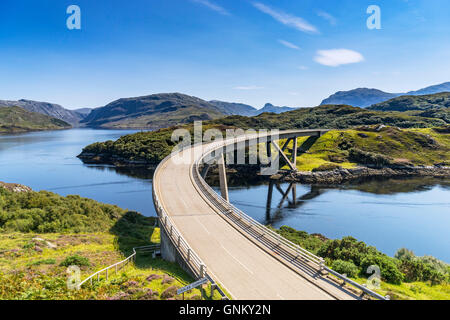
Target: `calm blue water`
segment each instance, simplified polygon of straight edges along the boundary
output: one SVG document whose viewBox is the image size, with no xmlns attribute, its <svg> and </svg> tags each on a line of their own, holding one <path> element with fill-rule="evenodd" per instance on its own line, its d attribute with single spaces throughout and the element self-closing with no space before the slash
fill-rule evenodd
<svg viewBox="0 0 450 320">
<path fill-rule="evenodd" d="M 267 204 L 269 185 L 262 185 L 245 188 L 233 187 L 230 191 L 230 202 L 260 222 L 278 227 L 285 225 L 311 233 L 319 233 L 333 239 L 350 235 L 375 247 L 392 257 L 399 248 L 404 247 L 411 249 L 418 255 L 432 255 L 450 263 L 450 181 L 429 180 L 426 184 L 417 180 L 408 180 L 376 181 L 366 185 L 350 186 L 336 186 L 333 190 L 296 184 L 296 200 L 294 204 L 292 191 L 283 203 L 281 194 L 274 186 L 272 196 L 272 202 L 269 210 Z M 286 191 L 290 184 L 281 184 L 282 191 Z M 389 189 L 390 184 L 389 194 L 378 194 Z"/>
<path fill-rule="evenodd" d="M 326 189 L 301 185 L 296 185 L 296 200 L 294 204 L 291 191 L 287 200 L 280 204 L 282 197 L 274 186 L 270 208 L 267 210 L 268 185 L 259 185 L 248 187 L 230 187 L 230 201 L 260 222 L 271 224 L 277 227 L 285 225 L 312 233 L 320 233 L 329 238 L 339 238 L 350 235 L 375 247 L 392 256 L 398 248 L 405 247 L 414 250 L 417 255 L 430 254 L 450 263 L 450 181 L 441 181 L 426 179 L 396 180 L 367 183 L 355 186 L 338 186 Z M 86 145 L 97 141 L 114 140 L 122 136 L 136 131 L 77 129 L 63 131 L 41 132 L 18 135 L 0 136 L 0 181 L 19 183 L 29 186 L 35 190 L 48 190 L 62 195 L 77 194 L 106 203 L 114 204 L 126 209 L 138 211 L 148 216 L 155 216 L 151 195 L 151 181 L 152 173 L 145 170 L 119 170 L 111 167 L 85 165 L 76 157 Z M 285 191 L 288 187 L 288 183 L 280 186 Z"/>
<path fill-rule="evenodd" d="M 0 181 L 25 184 L 36 191 L 47 190 L 63 195 L 76 194 L 103 202 L 117 205 L 130 210 L 135 210 L 150 216 L 155 215 L 151 195 L 151 176 L 145 179 L 131 177 L 125 174 L 118 174 L 114 169 L 107 166 L 91 166 L 85 165 L 76 157 L 81 151 L 84 146 L 94 142 L 118 139 L 122 135 L 136 132 L 137 131 L 80 129 L 71 130 L 38 132 L 16 135 L 0 135 Z"/>
</svg>

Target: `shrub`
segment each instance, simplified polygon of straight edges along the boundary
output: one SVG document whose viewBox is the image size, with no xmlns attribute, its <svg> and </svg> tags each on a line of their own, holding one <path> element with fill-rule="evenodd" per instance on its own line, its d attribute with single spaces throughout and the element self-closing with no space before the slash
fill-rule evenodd
<svg viewBox="0 0 450 320">
<path fill-rule="evenodd" d="M 52 258 L 47 259 L 34 261 L 28 264 L 30 266 L 48 265 L 51 265 L 56 264 L 56 260 Z"/>
<path fill-rule="evenodd" d="M 361 150 L 357 148 L 351 148 L 349 151 L 349 159 L 354 162 L 368 165 L 383 166 L 391 164 L 393 159 L 389 157 L 376 153 L 368 152 Z"/>
<path fill-rule="evenodd" d="M 172 298 L 176 295 L 178 288 L 176 286 L 172 286 L 168 288 L 161 293 L 161 299 L 167 299 Z"/>
<path fill-rule="evenodd" d="M 359 268 L 353 263 L 349 261 L 337 260 L 336 260 L 332 262 L 331 268 L 338 273 L 345 274 L 349 277 L 353 277 L 357 276 L 359 272 Z"/>
<path fill-rule="evenodd" d="M 362 259 L 361 264 L 363 274 L 371 265 L 375 265 L 379 267 L 381 272 L 381 276 L 384 281 L 394 284 L 400 284 L 404 280 L 404 276 L 399 269 L 397 265 L 397 260 L 389 257 L 385 255 L 368 255 Z"/>
<path fill-rule="evenodd" d="M 64 259 L 60 264 L 60 266 L 63 266 L 68 267 L 73 265 L 81 267 L 82 266 L 90 266 L 90 263 L 88 259 L 84 257 L 77 255 L 72 255 L 74 256 L 69 256 Z"/>
</svg>

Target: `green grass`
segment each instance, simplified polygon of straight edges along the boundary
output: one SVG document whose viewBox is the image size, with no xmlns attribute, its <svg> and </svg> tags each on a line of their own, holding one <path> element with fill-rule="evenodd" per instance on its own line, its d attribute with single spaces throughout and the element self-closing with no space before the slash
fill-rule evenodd
<svg viewBox="0 0 450 320">
<path fill-rule="evenodd" d="M 139 300 L 149 289 L 160 294 L 151 299 L 161 299 L 160 295 L 170 286 L 182 287 L 194 281 L 190 276 L 177 265 L 158 258 L 154 259 L 148 254 L 138 254 L 136 262 L 131 264 L 120 270 L 117 275 L 110 269 L 110 278 L 106 281 L 103 274 L 99 282 L 87 283 L 79 290 L 72 291 L 67 289 L 66 282 L 67 276 L 65 267 L 60 265 L 66 258 L 75 255 L 81 256 L 89 260 L 89 266 L 81 266 L 81 279 L 84 279 L 95 272 L 124 259 L 128 253 L 124 255 L 120 249 L 118 236 L 107 233 L 63 234 L 59 233 L 49 234 L 34 234 L 13 233 L 9 234 L 0 234 L 0 299 L 56 299 L 61 300 L 82 299 L 111 299 L 115 298 Z M 42 251 L 36 251 L 35 247 L 27 246 L 36 236 L 58 246 L 54 249 L 42 246 Z M 154 274 L 174 279 L 169 283 L 162 284 L 163 278 L 150 281 L 145 279 Z M 185 294 L 185 299 L 196 299 L 200 297 L 200 289 L 195 289 Z M 205 289 L 206 299 L 211 299 L 209 285 Z M 221 299 L 216 291 L 212 299 Z M 158 228 L 153 228 L 155 235 L 160 233 Z M 128 288 L 127 283 L 133 283 Z M 178 295 L 175 299 L 182 299 Z"/>
<path fill-rule="evenodd" d="M 445 163 L 449 163 L 450 155 L 450 135 L 438 132 L 430 128 L 397 129 L 388 127 L 378 132 L 374 131 L 370 128 L 366 128 L 330 131 L 319 138 L 304 153 L 300 150 L 297 160 L 297 169 L 301 171 L 310 171 L 326 164 L 333 164 L 338 165 L 343 168 L 354 168 L 360 164 L 349 157 L 349 149 L 354 148 L 375 154 L 388 155 L 391 159 L 391 164 L 428 165 L 433 165 Z M 304 137 L 298 139 L 298 143 L 299 149 L 305 143 L 307 143 L 308 138 Z M 288 145 L 287 154 L 292 158 L 293 140 Z M 278 144 L 283 145 L 286 140 L 280 140 Z M 286 165 L 283 169 L 288 169 Z"/>
</svg>

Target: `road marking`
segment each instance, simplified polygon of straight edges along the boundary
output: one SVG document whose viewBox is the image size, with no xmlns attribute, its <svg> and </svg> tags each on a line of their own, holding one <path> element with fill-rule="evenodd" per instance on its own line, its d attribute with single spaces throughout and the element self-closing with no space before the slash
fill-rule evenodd
<svg viewBox="0 0 450 320">
<path fill-rule="evenodd" d="M 228 255 L 229 255 L 236 261 L 251 274 L 253 275 L 254 273 L 243 264 L 237 259 L 222 245 L 221 246 L 225 251 Z"/>
<path fill-rule="evenodd" d="M 203 228 L 207 233 L 209 236 L 210 234 L 210 233 L 206 227 L 205 227 L 203 223 L 202 224 L 196 216 L 195 219 Z"/>
</svg>

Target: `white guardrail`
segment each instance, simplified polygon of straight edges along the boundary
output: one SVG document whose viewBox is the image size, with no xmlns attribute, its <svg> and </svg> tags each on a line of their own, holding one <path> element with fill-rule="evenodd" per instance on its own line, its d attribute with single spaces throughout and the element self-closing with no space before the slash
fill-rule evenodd
<svg viewBox="0 0 450 320">
<path fill-rule="evenodd" d="M 158 250 L 161 246 L 158 244 L 153 244 L 155 245 L 151 245 L 138 247 L 133 248 L 133 252 L 130 256 L 123 260 L 107 267 L 94 273 L 78 284 L 78 288 L 81 288 L 82 285 L 89 281 L 92 284 L 95 277 L 96 277 L 98 282 L 102 273 L 105 273 L 105 279 L 108 280 L 109 274 L 109 270 L 114 268 L 115 273 L 117 274 L 118 270 L 122 267 L 122 268 L 126 266 L 130 261 L 135 261 L 136 256 L 137 252 L 136 250 L 144 251 L 145 252 L 149 252 Z"/>
<path fill-rule="evenodd" d="M 175 153 L 172 153 L 160 162 L 155 171 L 153 181 L 153 190 L 152 194 L 155 208 L 159 218 L 160 226 L 164 228 L 173 245 L 185 262 L 197 280 L 206 277 L 211 283 L 212 288 L 218 291 L 224 301 L 229 299 L 212 277 L 207 272 L 207 267 L 185 240 L 177 229 L 161 204 L 157 194 L 156 178 L 159 170 Z M 192 146 L 187 146 L 175 152 L 178 153 Z"/>
<path fill-rule="evenodd" d="M 195 161 L 192 167 L 192 172 L 194 179 L 198 186 L 204 193 L 207 198 L 225 215 L 227 216 L 242 229 L 246 232 L 250 234 L 261 243 L 272 250 L 276 249 L 280 255 L 291 264 L 295 265 L 295 261 L 299 262 L 298 258 L 310 263 L 321 270 L 326 271 L 347 283 L 357 288 L 363 292 L 377 299 L 384 300 L 389 300 L 388 296 L 385 297 L 350 279 L 340 274 L 325 266 L 324 259 L 317 256 L 296 244 L 288 240 L 280 235 L 252 218 L 228 202 L 214 191 L 206 182 L 200 174 L 199 167 L 206 156 L 213 152 L 224 148 L 228 145 L 242 142 L 246 140 L 252 140 L 267 137 L 267 134 L 260 135 L 257 134 L 253 135 L 242 136 L 217 142 L 213 142 L 205 146 L 201 157 Z M 293 131 L 287 131 L 285 132 L 279 132 L 280 136 L 293 133 Z"/>
</svg>

